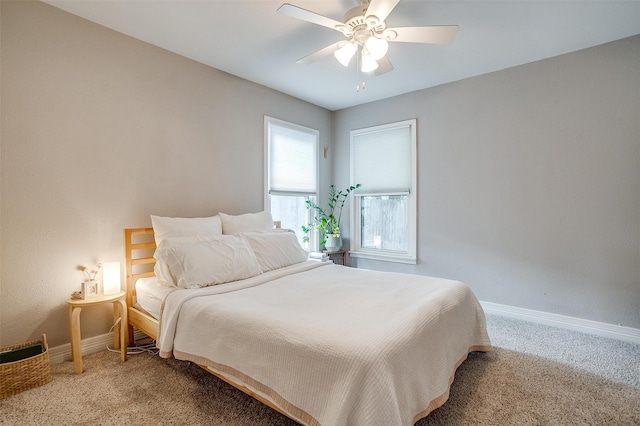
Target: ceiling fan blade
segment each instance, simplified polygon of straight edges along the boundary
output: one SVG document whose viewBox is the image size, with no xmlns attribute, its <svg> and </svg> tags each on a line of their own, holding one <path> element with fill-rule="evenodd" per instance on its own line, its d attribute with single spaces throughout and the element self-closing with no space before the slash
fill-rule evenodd
<svg viewBox="0 0 640 426">
<path fill-rule="evenodd" d="M 375 75 L 378 76 L 382 75 L 393 70 L 394 68 L 390 61 L 389 60 L 385 55 L 384 57 L 377 61 L 379 66 L 378 67 L 374 72 Z"/>
<path fill-rule="evenodd" d="M 344 27 L 343 23 L 338 21 L 293 5 L 286 3 L 276 10 L 281 14 L 298 19 L 337 30 L 338 26 Z"/>
<path fill-rule="evenodd" d="M 376 16 L 382 23 L 401 0 L 371 0 L 366 13 L 366 17 L 372 16 Z"/>
<path fill-rule="evenodd" d="M 395 42 L 424 43 L 439 44 L 447 44 L 452 42 L 459 28 L 457 25 L 445 25 L 441 26 L 406 27 L 392 28 L 385 30 L 385 34 L 395 32 L 397 36 L 396 38 L 390 37 L 387 40 Z"/>
<path fill-rule="evenodd" d="M 343 40 L 339 42 L 335 43 L 328 46 L 298 60 L 295 62 L 302 64 L 309 64 L 319 59 L 329 55 L 335 51 L 345 43 Z"/>
</svg>

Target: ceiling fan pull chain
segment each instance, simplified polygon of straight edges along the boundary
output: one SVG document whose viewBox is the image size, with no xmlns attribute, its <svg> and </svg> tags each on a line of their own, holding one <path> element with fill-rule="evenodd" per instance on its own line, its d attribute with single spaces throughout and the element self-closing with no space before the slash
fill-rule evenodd
<svg viewBox="0 0 640 426">
<path fill-rule="evenodd" d="M 362 47 L 358 46 L 356 53 L 356 92 L 360 92 L 361 89 L 365 91 L 366 85 L 366 84 L 363 78 L 362 83 L 360 86 L 359 81 L 360 81 L 361 61 Z"/>
<path fill-rule="evenodd" d="M 360 92 L 360 87 L 358 83 L 359 81 L 360 60 L 360 51 L 361 49 L 359 45 L 356 51 L 356 68 L 355 66 L 356 72 L 356 92 Z"/>
</svg>

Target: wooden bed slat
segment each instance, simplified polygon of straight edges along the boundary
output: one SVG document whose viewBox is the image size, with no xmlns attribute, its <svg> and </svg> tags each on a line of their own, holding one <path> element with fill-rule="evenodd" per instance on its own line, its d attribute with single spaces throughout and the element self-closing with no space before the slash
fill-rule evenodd
<svg viewBox="0 0 640 426">
<path fill-rule="evenodd" d="M 126 229 L 130 231 L 132 235 L 143 234 L 153 234 L 154 232 L 153 228 L 129 228 L 131 229 Z"/>
<path fill-rule="evenodd" d="M 136 274 L 132 274 L 132 278 L 135 280 L 142 278 L 146 278 L 155 276 L 155 275 L 154 271 L 150 271 L 148 272 Z"/>
<path fill-rule="evenodd" d="M 132 265 L 140 265 L 144 264 L 155 263 L 155 258 L 151 257 L 146 257 L 148 258 L 144 258 L 132 259 L 131 262 Z"/>
<path fill-rule="evenodd" d="M 154 249 L 156 248 L 155 242 L 148 242 L 146 243 L 135 243 L 131 244 L 131 250 Z"/>
</svg>

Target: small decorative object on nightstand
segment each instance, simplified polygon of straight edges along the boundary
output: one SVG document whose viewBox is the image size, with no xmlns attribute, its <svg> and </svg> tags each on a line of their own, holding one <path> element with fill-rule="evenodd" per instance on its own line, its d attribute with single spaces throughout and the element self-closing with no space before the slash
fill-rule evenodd
<svg viewBox="0 0 640 426">
<path fill-rule="evenodd" d="M 335 251 L 325 251 L 324 253 L 328 255 L 329 258 L 334 264 L 347 266 L 346 259 L 346 251 L 344 250 L 339 250 Z"/>
<path fill-rule="evenodd" d="M 100 293 L 98 280 L 96 278 L 98 274 L 102 269 L 102 264 L 98 263 L 93 271 L 89 272 L 88 267 L 84 266 L 79 267 L 82 272 L 87 275 L 87 280 L 82 283 L 82 299 L 86 299 L 98 296 Z"/>
<path fill-rule="evenodd" d="M 327 262 L 331 261 L 331 260 L 328 255 L 324 252 L 310 252 L 309 255 L 309 259 L 319 260 L 319 261 L 323 262 Z"/>
<path fill-rule="evenodd" d="M 95 297 L 99 295 L 99 282 L 95 280 L 89 280 L 91 281 L 86 281 L 82 283 L 82 289 L 81 293 L 82 295 L 82 299 L 89 299 Z"/>
<path fill-rule="evenodd" d="M 114 329 L 114 349 L 120 349 L 121 355 L 120 360 L 125 362 L 127 358 L 127 307 L 125 299 L 126 292 L 121 292 L 111 295 L 99 295 L 88 299 L 80 300 L 71 298 L 67 302 L 69 309 L 69 315 L 72 355 L 75 366 L 75 370 L 76 374 L 82 374 L 82 364 L 80 315 L 83 308 L 108 303 L 113 303 L 114 317 L 114 323 L 119 320 L 119 324 Z"/>
</svg>

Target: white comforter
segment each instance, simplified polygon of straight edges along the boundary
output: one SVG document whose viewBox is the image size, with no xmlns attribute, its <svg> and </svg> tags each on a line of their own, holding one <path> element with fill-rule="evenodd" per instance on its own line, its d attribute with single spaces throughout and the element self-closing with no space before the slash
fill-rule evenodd
<svg viewBox="0 0 640 426">
<path fill-rule="evenodd" d="M 304 424 L 341 425 L 410 425 L 446 401 L 455 370 L 471 350 L 491 351 L 483 310 L 470 289 L 463 283 L 431 277 L 370 271 L 310 261 L 235 282 L 196 290 L 174 291 L 167 296 L 161 313 L 158 345 L 162 356 L 194 361 L 245 385 L 254 392 L 276 404 L 291 417 Z"/>
</svg>

